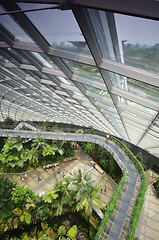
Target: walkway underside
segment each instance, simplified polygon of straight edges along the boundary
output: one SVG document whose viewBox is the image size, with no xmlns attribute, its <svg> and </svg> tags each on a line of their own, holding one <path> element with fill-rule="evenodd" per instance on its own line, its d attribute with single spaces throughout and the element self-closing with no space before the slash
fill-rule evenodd
<svg viewBox="0 0 159 240">
<path fill-rule="evenodd" d="M 101 239 L 117 240 L 126 238 L 127 233 L 128 229 L 126 229 L 126 225 L 130 226 L 130 218 L 135 202 L 135 197 L 140 185 L 141 180 L 139 175 L 134 166 L 127 156 L 126 154 L 124 157 L 124 153 L 121 154 L 122 150 L 116 145 L 112 142 L 107 143 L 104 138 L 96 135 L 86 134 L 67 133 L 41 132 L 36 131 L 6 130 L 0 130 L 0 135 L 4 137 L 14 137 L 19 136 L 23 138 L 36 138 L 39 136 L 46 139 L 61 140 L 71 141 L 92 142 L 102 146 L 115 156 L 114 158 L 118 164 L 121 168 L 121 169 L 125 168 L 126 172 L 126 182 L 123 188 L 122 193 L 115 210 L 116 213 L 114 219 L 113 217 L 109 220 L 104 232 L 101 235 Z"/>
</svg>

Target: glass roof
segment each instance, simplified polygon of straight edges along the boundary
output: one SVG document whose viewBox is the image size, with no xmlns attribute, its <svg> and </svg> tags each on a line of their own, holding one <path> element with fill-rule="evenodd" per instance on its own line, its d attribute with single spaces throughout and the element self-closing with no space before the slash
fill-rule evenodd
<svg viewBox="0 0 159 240">
<path fill-rule="evenodd" d="M 85 52 L 89 53 L 89 50 L 81 31 L 77 23 L 71 10 L 62 12 L 59 10 L 55 9 L 53 12 L 49 10 L 35 12 L 31 12 L 25 13 L 26 15 L 32 22 L 36 27 L 42 34 L 49 43 L 50 45 L 62 48 L 64 48 L 78 52 Z M 19 7 L 23 10 L 28 9 L 40 8 L 52 6 L 52 5 L 41 4 L 23 3 L 18 3 Z"/>
<path fill-rule="evenodd" d="M 24 12 L 0 16 L 0 26 L 1 30 L 0 43 L 0 122 L 8 116 L 19 121 L 50 121 L 68 123 L 86 127 L 91 126 L 98 130 L 105 132 L 126 140 L 142 148 L 159 157 L 159 42 L 159 19 L 152 19 L 148 15 L 146 19 L 142 13 L 136 16 L 129 10 L 126 14 L 107 11 L 107 2 L 102 6 L 102 10 L 97 9 L 92 1 L 88 1 L 88 8 L 79 7 L 75 1 L 73 10 L 69 9 L 63 11 L 56 9 L 42 10 L 30 12 Z M 20 0 L 11 2 L 7 1 L 1 2 L 0 13 L 11 11 L 41 8 L 52 6 L 48 4 L 28 0 L 29 3 Z"/>
</svg>

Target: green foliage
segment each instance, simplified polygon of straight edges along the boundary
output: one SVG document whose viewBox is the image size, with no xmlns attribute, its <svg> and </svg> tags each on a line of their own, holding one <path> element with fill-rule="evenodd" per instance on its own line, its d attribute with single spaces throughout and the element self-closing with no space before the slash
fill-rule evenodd
<svg viewBox="0 0 159 240">
<path fill-rule="evenodd" d="M 50 122 L 42 122 L 42 126 L 47 128 L 51 128 L 52 127 L 52 123 Z"/>
<path fill-rule="evenodd" d="M 34 165 L 37 166 L 34 164 L 38 163 L 39 159 L 38 161 L 38 156 L 39 156 L 37 148 L 33 147 L 32 147 L 30 151 L 30 149 L 26 149 L 24 155 L 26 161 L 29 160 L 29 165 Z"/>
<path fill-rule="evenodd" d="M 44 157 L 50 155 L 48 156 L 55 155 L 55 151 L 54 147 L 50 146 L 52 145 L 47 144 L 44 149 L 42 153 L 42 154 Z"/>
<path fill-rule="evenodd" d="M 147 70 L 155 72 L 159 72 L 159 68 L 157 63 L 159 62 L 159 50 L 157 44 L 156 44 L 153 46 L 145 46 L 147 45 L 142 46 L 138 44 L 123 44 L 124 56 L 124 60 L 126 64 L 135 66 L 145 70 Z M 149 85 L 147 85 L 147 91 L 151 92 L 151 86 Z"/>
<path fill-rule="evenodd" d="M 89 155 L 93 158 L 93 160 L 97 162 L 105 172 L 111 176 L 111 178 L 116 178 L 118 183 L 119 180 L 120 182 L 121 174 L 121 170 L 120 168 L 114 159 L 113 155 L 107 150 L 103 147 L 98 145 L 97 144 L 88 142 L 89 143 L 82 143 L 81 148 Z"/>
<path fill-rule="evenodd" d="M 74 225 L 68 230 L 67 234 L 67 238 L 68 236 L 71 240 L 75 240 L 76 239 L 77 231 L 77 227 L 78 226 Z"/>
<path fill-rule="evenodd" d="M 66 234 L 66 226 L 65 225 L 61 225 L 58 230 L 58 234 L 61 238 L 61 236 L 65 236 Z"/>
<path fill-rule="evenodd" d="M 25 216 L 25 222 L 29 225 L 31 222 L 31 214 L 29 213 L 28 212 Z"/>
<path fill-rule="evenodd" d="M 15 138 L 8 138 L 5 143 L 2 149 L 0 156 L 0 163 L 3 169 L 5 169 L 5 167 L 11 168 L 18 167 L 23 167 L 25 160 L 24 158 L 23 160 L 23 146 L 21 142 L 21 138 L 19 137 Z"/>
<path fill-rule="evenodd" d="M 91 126 L 89 126 L 88 133 L 93 134 L 95 133 L 95 129 Z"/>
<path fill-rule="evenodd" d="M 29 198 L 36 200 L 35 199 L 34 193 L 30 188 L 26 188 L 23 186 L 17 185 L 14 191 L 12 191 L 12 199 L 18 208 L 19 207 L 24 208 L 25 204 L 26 205 L 28 197 Z"/>
<path fill-rule="evenodd" d="M 38 136 L 37 138 L 32 140 L 32 145 L 30 145 L 38 150 L 41 150 L 42 151 L 45 147 L 47 143 L 46 144 L 46 140 Z"/>
<path fill-rule="evenodd" d="M 57 239 L 57 236 L 55 232 L 57 228 L 50 228 L 45 221 L 56 216 L 58 216 L 71 211 L 77 206 L 79 207 L 79 211 L 84 213 L 84 215 L 91 215 L 92 213 L 90 202 L 87 199 L 91 199 L 94 205 L 101 207 L 100 197 L 98 196 L 98 192 L 101 186 L 92 185 L 93 183 L 89 174 L 85 173 L 84 174 L 81 170 L 74 174 L 70 177 L 64 179 L 66 180 L 57 182 L 53 188 L 52 188 L 41 197 L 36 196 L 31 189 L 20 186 L 16 186 L 2 174 L 0 174 L 0 179 L 3 184 L 3 186 L 0 190 L 1 197 L 0 202 L 0 207 L 2 206 L 4 208 L 0 208 L 0 234 L 0 238 L 5 239 L 1 236 L 7 236 L 7 234 L 12 234 L 12 232 L 7 232 L 16 229 L 25 229 L 26 226 L 28 226 L 28 232 L 21 233 L 21 239 L 26 236 L 28 237 L 25 239 Z M 76 239 L 77 227 L 73 226 L 63 237 L 62 235 L 60 239 L 64 238 L 73 240 Z M 37 224 L 39 221 L 42 222 L 41 226 L 41 230 L 38 230 L 35 226 L 29 232 L 30 227 L 34 224 Z M 69 186 L 71 182 L 76 186 L 75 190 L 69 190 Z M 8 196 L 9 200 L 5 200 L 6 196 Z M 5 203 L 9 207 L 7 208 L 5 207 Z"/>
<path fill-rule="evenodd" d="M 143 157 L 142 152 L 139 152 L 136 156 L 136 157 L 140 162 L 145 171 L 146 171 L 150 168 L 145 164 L 143 162 Z"/>
<path fill-rule="evenodd" d="M 81 147 L 87 154 L 91 156 L 95 150 L 95 144 L 93 143 L 87 142 L 89 143 L 83 143 Z"/>
<path fill-rule="evenodd" d="M 75 150 L 72 147 L 70 143 L 66 143 L 63 141 L 58 141 L 46 140 L 39 137 L 26 144 L 26 143 L 22 142 L 21 137 L 16 137 L 18 138 L 7 138 L 5 143 L 0 154 L 0 171 L 7 172 L 23 172 L 31 169 L 36 167 L 46 165 L 46 161 L 47 159 L 48 163 L 54 162 L 59 160 L 62 159 L 62 155 L 65 155 L 66 157 L 71 156 L 75 154 Z"/>
<path fill-rule="evenodd" d="M 3 121 L 5 122 L 2 122 L 6 125 L 10 125 L 9 126 L 14 124 L 14 120 L 12 118 L 8 117 Z"/>
<path fill-rule="evenodd" d="M 82 129 L 78 129 L 78 131 L 77 129 L 75 133 L 77 133 L 84 134 L 84 130 Z"/>
<path fill-rule="evenodd" d="M 8 179 L 5 174 L 0 173 L 0 223 L 3 222 L 4 224 L 6 220 L 10 218 L 13 214 L 12 215 L 12 210 L 13 210 L 15 206 L 13 202 L 12 201 L 12 192 L 13 190 L 16 186 L 16 184 Z M 8 222 L 5 226 L 5 224 L 0 227 L 0 231 L 1 229 L 1 228 L 5 230 L 3 231 L 7 231 L 9 225 Z"/>
<path fill-rule="evenodd" d="M 66 227 L 65 225 L 61 225 L 58 230 L 58 234 L 59 238 L 57 239 L 61 240 L 65 239 L 69 240 L 68 239 L 72 240 L 76 240 L 77 231 L 77 227 L 78 226 L 74 225 L 67 231 L 66 232 Z"/>
<path fill-rule="evenodd" d="M 49 203 L 53 203 L 54 199 L 55 199 L 59 196 L 58 195 L 53 188 L 49 188 L 51 189 L 47 191 L 42 197 L 44 201 Z"/>
</svg>

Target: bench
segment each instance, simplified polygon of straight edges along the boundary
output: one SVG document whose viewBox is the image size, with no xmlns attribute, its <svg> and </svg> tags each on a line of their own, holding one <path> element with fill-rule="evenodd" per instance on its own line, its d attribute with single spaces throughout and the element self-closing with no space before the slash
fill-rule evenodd
<svg viewBox="0 0 159 240">
<path fill-rule="evenodd" d="M 77 156 L 75 155 L 76 156 L 69 157 L 62 160 L 63 163 L 74 160 L 77 160 Z"/>
<path fill-rule="evenodd" d="M 96 162 L 92 161 L 89 162 L 93 165 L 93 166 L 99 173 L 103 174 L 104 172 L 97 164 Z"/>
</svg>

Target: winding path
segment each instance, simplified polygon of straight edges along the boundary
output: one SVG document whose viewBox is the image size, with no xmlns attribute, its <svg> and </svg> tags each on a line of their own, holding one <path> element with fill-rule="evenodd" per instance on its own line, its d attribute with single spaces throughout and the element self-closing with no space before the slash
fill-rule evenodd
<svg viewBox="0 0 159 240">
<path fill-rule="evenodd" d="M 130 162 L 125 159 L 118 149 L 118 147 L 114 145 L 116 144 L 109 142 L 108 144 L 103 137 L 97 135 L 87 134 L 65 133 L 51 132 L 27 131 L 17 130 L 19 131 L 13 130 L 0 130 L 0 135 L 4 137 L 13 137 L 20 136 L 24 138 L 36 138 L 39 136 L 46 139 L 60 140 L 73 141 L 92 142 L 102 146 L 110 152 L 114 154 L 114 157 L 117 162 L 121 168 L 121 169 L 125 168 L 126 172 L 126 183 L 124 187 L 125 189 L 125 193 L 121 198 L 121 203 L 119 207 L 118 206 L 118 211 L 115 219 L 109 232 L 109 237 L 107 234 L 103 234 L 100 239 L 119 240 L 122 232 L 123 228 L 128 212 L 135 190 L 137 181 L 137 176 L 136 178 L 135 170 Z M 105 232 L 108 231 L 106 227 Z"/>
</svg>

